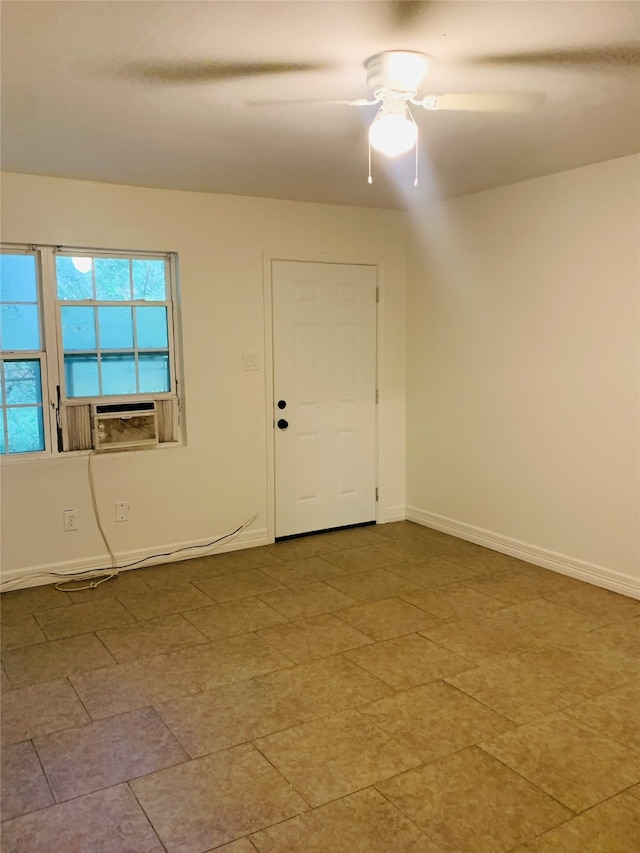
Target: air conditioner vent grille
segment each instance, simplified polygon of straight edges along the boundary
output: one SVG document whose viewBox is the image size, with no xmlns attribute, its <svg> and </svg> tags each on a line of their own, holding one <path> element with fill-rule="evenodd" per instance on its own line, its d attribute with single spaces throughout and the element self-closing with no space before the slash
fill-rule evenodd
<svg viewBox="0 0 640 853">
<path fill-rule="evenodd" d="M 102 404 L 78 403 L 63 403 L 61 407 L 61 420 L 64 451 L 131 449 L 137 447 L 150 447 L 160 444 L 177 443 L 180 439 L 177 398 L 164 398 L 156 400 Z"/>
<path fill-rule="evenodd" d="M 155 401 L 143 401 L 139 402 L 124 403 L 108 404 L 96 404 L 92 407 L 95 414 L 120 414 L 124 415 L 128 413 L 145 412 L 150 412 L 155 411 L 156 406 Z"/>
</svg>

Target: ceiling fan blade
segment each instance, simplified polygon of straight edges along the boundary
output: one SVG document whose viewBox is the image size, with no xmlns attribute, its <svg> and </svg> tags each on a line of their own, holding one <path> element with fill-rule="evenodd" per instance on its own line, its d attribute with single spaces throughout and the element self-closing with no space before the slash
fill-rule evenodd
<svg viewBox="0 0 640 853">
<path fill-rule="evenodd" d="M 324 105 L 337 105 L 360 106 L 373 105 L 380 102 L 378 100 L 356 99 L 349 100 L 339 99 L 313 99 L 307 98 L 305 99 L 268 99 L 252 100 L 245 102 L 251 106 L 296 106 L 309 104 Z"/>
<path fill-rule="evenodd" d="M 545 96 L 540 93 L 456 93 L 454 94 L 444 94 L 428 95 L 422 98 L 418 103 L 426 109 L 437 111 L 444 110 L 461 111 L 504 112 L 528 112 L 542 105 Z"/>
<path fill-rule="evenodd" d="M 390 11 L 393 24 L 397 27 L 409 27 L 415 23 L 420 15 L 429 4 L 424 0 L 387 0 L 387 5 Z"/>
<path fill-rule="evenodd" d="M 560 49 L 518 53 L 481 57 L 471 60 L 475 63 L 485 65 L 511 65 L 556 66 L 561 67 L 571 65 L 585 67 L 591 66 L 596 67 L 600 70 L 607 67 L 631 67 L 640 65 L 640 44 L 635 43 L 605 46 L 599 45 L 591 47 Z"/>
<path fill-rule="evenodd" d="M 327 66 L 310 63 L 269 62 L 174 62 L 156 63 L 140 62 L 128 63 L 121 67 L 119 75 L 130 80 L 170 85 L 210 83 L 252 77 L 274 75 L 317 70 L 323 70 Z"/>
</svg>

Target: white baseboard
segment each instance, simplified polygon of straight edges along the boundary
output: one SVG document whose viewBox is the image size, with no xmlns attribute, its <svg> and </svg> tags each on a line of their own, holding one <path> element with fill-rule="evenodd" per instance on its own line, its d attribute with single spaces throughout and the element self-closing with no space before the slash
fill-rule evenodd
<svg viewBox="0 0 640 853">
<path fill-rule="evenodd" d="M 408 505 L 406 517 L 408 520 L 440 531 L 525 561 L 640 600 L 640 579 L 564 555 L 484 529 L 414 507 Z"/>
<path fill-rule="evenodd" d="M 393 506 L 384 508 L 381 513 L 380 523 L 390 523 L 400 521 L 404 521 L 406 518 L 406 508 L 403 504 L 402 506 Z"/>
<path fill-rule="evenodd" d="M 265 527 L 257 530 L 244 530 L 233 537 L 207 549 L 206 545 L 223 534 L 193 541 L 161 545 L 150 548 L 115 553 L 119 571 L 179 561 L 268 544 L 267 531 Z M 106 554 L 97 556 L 51 564 L 46 564 L 3 572 L 0 576 L 3 591 L 13 590 L 47 584 L 61 581 L 60 574 L 72 576 L 80 572 L 110 570 L 110 560 Z M 134 562 L 137 566 L 129 566 Z"/>
</svg>

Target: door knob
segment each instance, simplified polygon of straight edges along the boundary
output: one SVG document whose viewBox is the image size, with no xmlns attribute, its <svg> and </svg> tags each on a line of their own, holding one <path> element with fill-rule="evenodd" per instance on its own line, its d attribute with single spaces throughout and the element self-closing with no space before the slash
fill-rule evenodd
<svg viewBox="0 0 640 853">
<path fill-rule="evenodd" d="M 287 429 L 289 425 L 287 420 L 283 419 L 278 419 L 277 424 L 278 428 L 282 430 L 286 430 Z"/>
</svg>

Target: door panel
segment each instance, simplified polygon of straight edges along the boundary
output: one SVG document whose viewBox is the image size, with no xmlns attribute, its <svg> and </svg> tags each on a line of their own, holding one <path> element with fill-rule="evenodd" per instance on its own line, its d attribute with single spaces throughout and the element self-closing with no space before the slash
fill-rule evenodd
<svg viewBox="0 0 640 853">
<path fill-rule="evenodd" d="M 375 520 L 376 269 L 368 266 L 278 261 L 273 262 L 274 399 L 287 401 L 284 409 L 275 408 L 276 537 Z M 280 418 L 289 422 L 286 430 L 277 427 Z"/>
</svg>

